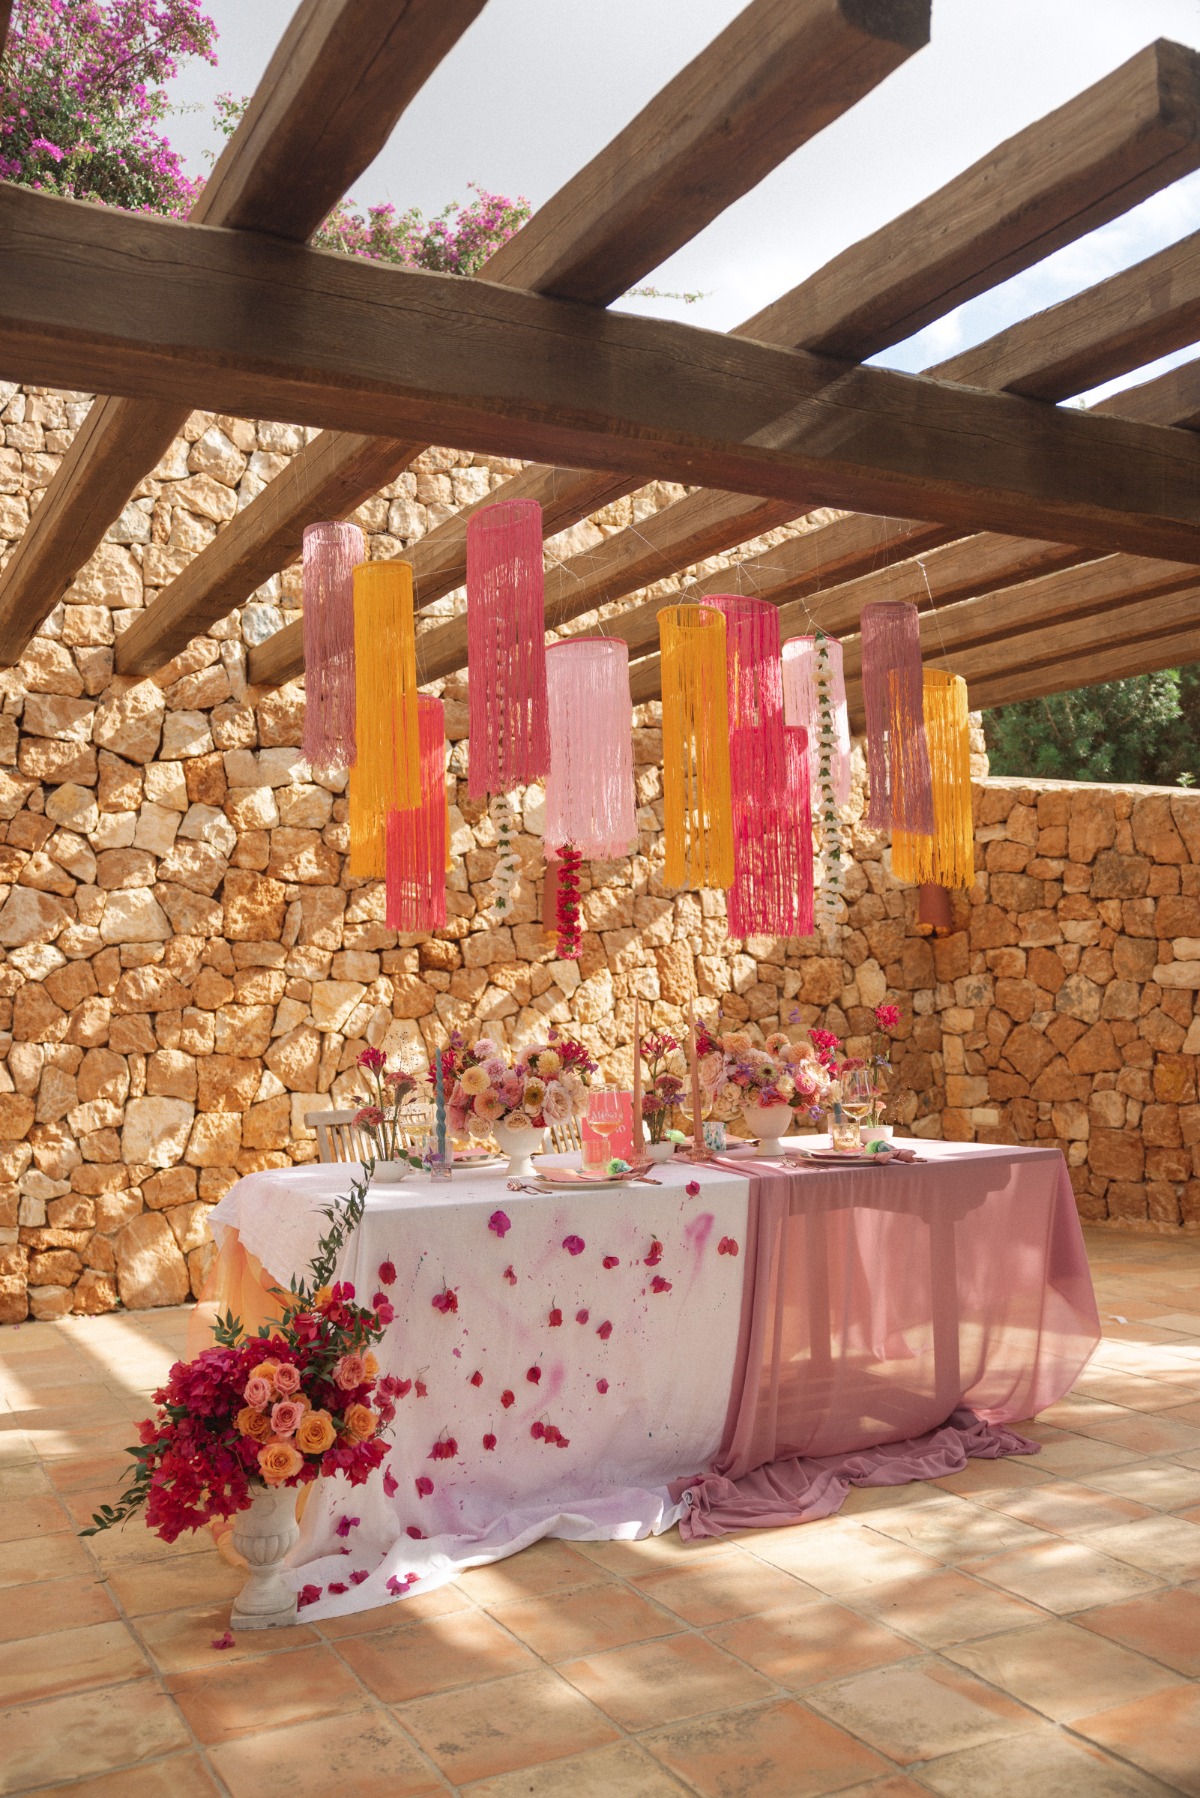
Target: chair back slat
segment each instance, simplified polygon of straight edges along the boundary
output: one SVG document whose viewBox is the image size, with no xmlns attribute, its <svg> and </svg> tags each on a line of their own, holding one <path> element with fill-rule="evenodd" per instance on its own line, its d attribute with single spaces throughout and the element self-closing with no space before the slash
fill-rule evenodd
<svg viewBox="0 0 1200 1798">
<path fill-rule="evenodd" d="M 564 1122 L 548 1126 L 553 1152 L 560 1154 L 582 1150 L 582 1138 L 579 1122 L 573 1117 Z"/>
<path fill-rule="evenodd" d="M 364 1162 L 372 1158 L 372 1147 L 364 1132 L 356 1125 L 356 1111 L 352 1109 L 333 1109 L 305 1114 L 304 1121 L 307 1127 L 314 1130 L 317 1138 L 319 1158 L 322 1163 Z"/>
</svg>

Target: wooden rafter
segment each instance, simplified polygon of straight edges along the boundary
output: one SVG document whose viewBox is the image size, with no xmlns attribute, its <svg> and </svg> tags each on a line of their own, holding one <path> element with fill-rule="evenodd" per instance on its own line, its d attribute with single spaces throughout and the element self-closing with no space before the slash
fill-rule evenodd
<svg viewBox="0 0 1200 1798">
<path fill-rule="evenodd" d="M 874 0 L 756 0 L 485 265 L 486 280 L 604 305 L 658 263 L 907 58 L 928 36 L 929 0 L 904 0 L 882 7 Z M 344 516 L 405 468 L 425 444 L 405 438 L 377 446 L 372 457 L 360 438 L 344 433 L 309 445 L 251 506 L 237 516 L 121 639 L 117 665 L 130 673 L 150 670 L 298 555 L 304 526 L 315 517 Z M 564 469 L 555 486 L 564 495 L 575 474 L 578 509 L 571 519 L 560 496 L 560 528 L 607 501 L 593 497 L 612 486 Z"/>
<path fill-rule="evenodd" d="M 1200 442 L 1190 433 L 1081 413 L 713 333 L 687 325 L 608 312 L 485 283 L 361 262 L 259 237 L 104 210 L 14 188 L 0 196 L 0 366 L 33 381 L 78 388 L 98 379 L 134 397 L 156 394 L 227 412 L 478 446 L 485 451 L 676 480 L 879 513 L 931 515 L 948 524 L 1058 537 L 1093 548 L 1200 561 Z"/>
<path fill-rule="evenodd" d="M 483 6 L 484 0 L 304 0 L 292 20 L 254 96 L 191 211 L 193 221 L 305 240 L 382 147 L 399 115 Z M 0 577 L 0 656 L 12 662 L 95 549 L 139 482 L 151 471 L 186 421 L 191 405 L 178 397 L 100 398 L 93 405 Z M 104 378 L 86 385 L 105 392 Z"/>
</svg>

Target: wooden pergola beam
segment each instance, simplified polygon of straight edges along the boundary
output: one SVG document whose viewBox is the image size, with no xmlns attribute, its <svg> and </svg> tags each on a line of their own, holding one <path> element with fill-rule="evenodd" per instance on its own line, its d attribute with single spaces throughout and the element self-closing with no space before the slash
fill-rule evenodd
<svg viewBox="0 0 1200 1798">
<path fill-rule="evenodd" d="M 361 262 L 263 238 L 110 211 L 13 188 L 0 196 L 0 367 L 30 380 L 77 388 L 98 378 L 132 396 L 160 395 L 228 412 L 477 446 L 486 451 L 674 480 L 879 513 L 932 515 L 945 523 L 1073 540 L 1087 547 L 1200 561 L 1200 444 L 1191 433 L 1096 416 L 708 332 L 683 324 L 605 312 L 477 281 Z"/>
<path fill-rule="evenodd" d="M 929 0 L 755 0 L 486 264 L 486 280 L 603 306 L 648 272 L 841 112 L 851 106 L 928 39 Z M 121 639 L 116 653 L 122 672 L 148 672 L 298 555 L 304 526 L 315 518 L 345 516 L 403 470 L 426 445 L 405 437 L 380 447 L 373 460 L 389 470 L 378 480 L 355 434 L 340 434 L 333 442 L 309 444 L 276 479 L 270 509 L 261 506 L 265 492 L 231 522 Z M 574 518 L 560 496 L 561 529 L 615 495 L 611 486 L 567 468 L 545 471 L 562 496 L 576 477 L 578 497 Z M 261 649 L 282 671 L 300 633 L 292 631 L 287 643 Z"/>
<path fill-rule="evenodd" d="M 485 0 L 302 0 L 246 111 L 191 210 L 192 221 L 305 240 L 383 146 L 395 123 L 433 70 L 482 9 Z M 185 423 L 192 406 L 178 397 L 96 399 L 0 577 L 0 642 L 9 661 L 15 658 L 92 554 L 140 481 L 149 474 Z M 88 387 L 106 392 L 103 377 Z"/>
</svg>

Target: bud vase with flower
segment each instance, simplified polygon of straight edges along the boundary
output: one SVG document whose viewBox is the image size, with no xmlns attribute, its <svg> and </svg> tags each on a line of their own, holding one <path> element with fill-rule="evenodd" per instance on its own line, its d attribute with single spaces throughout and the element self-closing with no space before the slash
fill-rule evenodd
<svg viewBox="0 0 1200 1798">
<path fill-rule="evenodd" d="M 372 1183 L 394 1183 L 409 1177 L 414 1169 L 423 1167 L 422 1157 L 410 1151 L 400 1119 L 401 1112 L 417 1085 L 416 1078 L 400 1068 L 389 1069 L 387 1055 L 376 1047 L 367 1047 L 357 1057 L 357 1064 L 368 1080 L 369 1102 L 357 1110 L 355 1124 L 367 1134 L 376 1152 Z"/>
<path fill-rule="evenodd" d="M 898 1005 L 886 1001 L 874 1008 L 875 1029 L 872 1033 L 871 1050 L 869 1065 L 873 1072 L 871 1108 L 864 1122 L 864 1135 L 866 1141 L 891 1139 L 893 1124 L 883 1122 L 885 1103 L 888 1091 L 887 1076 L 891 1071 L 892 1039 L 899 1025 L 901 1014 Z"/>
<path fill-rule="evenodd" d="M 673 1157 L 678 1141 L 684 1140 L 681 1132 L 671 1129 L 671 1116 L 682 1101 L 686 1084 L 682 1074 L 673 1070 L 671 1063 L 680 1061 L 680 1044 L 671 1034 L 662 1031 L 649 1033 L 641 1039 L 640 1050 L 649 1074 L 649 1082 L 642 1095 L 643 1120 L 649 1135 L 646 1154 L 650 1161 L 664 1161 Z"/>
</svg>

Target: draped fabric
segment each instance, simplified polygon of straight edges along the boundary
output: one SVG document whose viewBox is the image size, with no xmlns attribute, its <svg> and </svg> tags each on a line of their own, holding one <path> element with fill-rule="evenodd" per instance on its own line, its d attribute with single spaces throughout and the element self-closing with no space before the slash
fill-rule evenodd
<svg viewBox="0 0 1200 1798">
<path fill-rule="evenodd" d="M 550 769 L 546 783 L 545 849 L 548 857 L 569 842 L 577 847 L 584 859 L 607 859 L 627 855 L 637 844 L 637 831 L 632 762 L 632 708 L 629 685 L 627 644 L 619 639 L 580 636 L 549 646 L 546 659 L 550 738 Z"/>
<path fill-rule="evenodd" d="M 534 501 L 513 501 L 482 508 L 467 521 L 466 542 L 469 700 L 469 795 L 480 799 L 546 776 L 550 763 L 545 637 L 541 507 Z"/>
<path fill-rule="evenodd" d="M 320 522 L 307 526 L 303 534 L 302 571 L 306 701 L 302 745 L 306 760 L 314 769 L 346 769 L 355 760 L 355 642 L 352 581 L 354 568 L 365 559 L 364 535 L 358 526 L 343 522 Z"/>
<path fill-rule="evenodd" d="M 676 887 L 729 887 L 735 878 L 727 687 L 725 619 L 719 610 L 711 607 L 672 606 L 659 613 L 662 682 L 665 884 Z"/>
<path fill-rule="evenodd" d="M 917 606 L 906 602 L 880 601 L 863 606 L 861 614 L 862 678 L 866 727 L 869 800 L 865 823 L 874 829 L 900 828 L 919 835 L 932 836 L 934 828 L 931 776 L 923 710 L 922 660 Z"/>
</svg>

